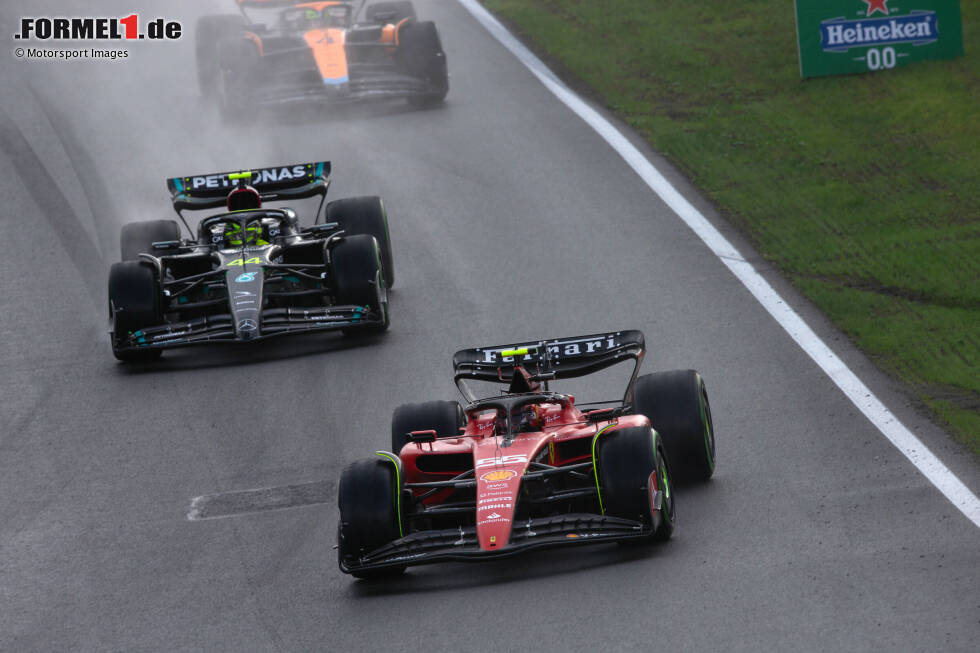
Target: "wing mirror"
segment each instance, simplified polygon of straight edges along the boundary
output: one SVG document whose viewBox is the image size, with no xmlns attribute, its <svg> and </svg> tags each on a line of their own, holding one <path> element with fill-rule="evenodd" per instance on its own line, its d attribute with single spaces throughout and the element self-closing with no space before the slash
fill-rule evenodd
<svg viewBox="0 0 980 653">
<path fill-rule="evenodd" d="M 612 407 L 608 408 L 605 408 L 593 410 L 585 414 L 586 420 L 590 423 L 595 423 L 614 419 L 626 413 L 625 407 Z"/>
<path fill-rule="evenodd" d="M 422 443 L 430 443 L 436 441 L 437 434 L 435 430 L 422 430 L 420 431 L 413 431 L 408 433 L 408 438 L 413 442 L 421 444 Z"/>
<path fill-rule="evenodd" d="M 152 243 L 152 249 L 159 251 L 174 250 L 178 249 L 182 246 L 182 242 L 179 240 L 175 240 L 171 241 L 160 241 Z"/>
<path fill-rule="evenodd" d="M 317 234 L 326 233 L 336 231 L 340 226 L 338 222 L 328 222 L 326 223 L 313 225 L 303 230 L 308 233 Z"/>
</svg>

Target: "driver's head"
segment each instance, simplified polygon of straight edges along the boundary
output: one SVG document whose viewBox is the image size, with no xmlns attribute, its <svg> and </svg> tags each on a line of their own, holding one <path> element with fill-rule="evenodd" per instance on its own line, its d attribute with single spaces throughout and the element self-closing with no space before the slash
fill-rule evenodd
<svg viewBox="0 0 980 653">
<path fill-rule="evenodd" d="M 281 18 L 282 24 L 287 31 L 302 31 L 320 28 L 323 18 L 320 11 L 311 7 L 306 8 L 288 9 L 281 14 Z"/>
<path fill-rule="evenodd" d="M 261 197 L 257 190 L 251 186 L 247 185 L 238 186 L 227 195 L 227 205 L 228 211 L 235 211 L 261 208 Z"/>
<path fill-rule="evenodd" d="M 231 223 L 227 225 L 224 234 L 226 244 L 231 247 L 240 247 L 244 245 L 251 246 L 258 243 L 261 233 L 261 223 L 257 220 L 253 220 L 247 224 L 243 232 L 241 225 L 238 223 Z"/>
<path fill-rule="evenodd" d="M 521 419 L 521 424 L 522 430 L 534 430 L 541 427 L 543 420 L 543 412 L 540 406 L 536 404 L 531 404 L 523 407 Z"/>
</svg>

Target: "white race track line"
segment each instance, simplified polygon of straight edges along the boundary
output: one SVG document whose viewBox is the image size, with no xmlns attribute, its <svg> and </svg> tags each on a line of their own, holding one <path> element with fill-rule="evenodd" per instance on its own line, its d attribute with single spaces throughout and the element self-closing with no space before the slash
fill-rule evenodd
<svg viewBox="0 0 980 653">
<path fill-rule="evenodd" d="M 780 296 L 726 238 L 692 205 L 683 197 L 636 147 L 606 119 L 590 107 L 550 71 L 547 66 L 523 45 L 494 17 L 475 0 L 458 0 L 499 42 L 513 54 L 562 102 L 598 133 L 632 168 L 661 199 L 678 215 L 745 286 L 780 325 L 835 383 L 853 403 L 912 464 L 976 526 L 980 528 L 980 501 L 871 391 Z"/>
</svg>

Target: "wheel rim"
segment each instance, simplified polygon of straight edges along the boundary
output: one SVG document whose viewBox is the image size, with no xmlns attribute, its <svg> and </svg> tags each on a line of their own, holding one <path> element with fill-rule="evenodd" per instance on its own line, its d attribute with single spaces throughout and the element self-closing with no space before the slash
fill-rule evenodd
<svg viewBox="0 0 980 653">
<path fill-rule="evenodd" d="M 674 520 L 674 501 L 672 491 L 672 485 L 669 479 L 669 475 L 666 462 L 661 452 L 659 456 L 660 460 L 660 479 L 663 489 L 663 496 L 662 511 L 666 519 L 672 524 Z"/>
</svg>

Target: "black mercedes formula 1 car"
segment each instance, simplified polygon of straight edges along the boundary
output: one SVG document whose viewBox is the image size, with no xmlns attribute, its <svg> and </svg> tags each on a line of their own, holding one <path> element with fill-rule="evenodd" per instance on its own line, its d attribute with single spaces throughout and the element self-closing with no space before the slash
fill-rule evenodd
<svg viewBox="0 0 980 653">
<path fill-rule="evenodd" d="M 269 168 L 171 178 L 167 182 L 173 205 L 191 238 L 181 239 L 177 220 L 156 220 L 126 224 L 121 231 L 121 261 L 111 266 L 108 282 L 110 336 L 113 354 L 122 361 L 146 361 L 158 358 L 164 349 L 207 343 L 247 342 L 281 335 L 341 329 L 347 335 L 385 332 L 389 323 L 387 291 L 395 281 L 385 205 L 378 197 L 353 197 L 325 203 L 331 167 L 329 162 L 314 162 Z M 294 209 L 263 207 L 263 202 L 278 202 L 320 196 L 321 200 L 312 225 L 302 227 Z M 182 210 L 214 208 L 226 205 L 227 211 L 201 219 L 195 233 L 184 218 Z"/>
<path fill-rule="evenodd" d="M 294 0 L 237 0 L 241 14 L 204 16 L 199 20 L 196 33 L 196 51 L 199 85 L 204 96 L 216 96 L 224 119 L 240 120 L 254 114 L 254 107 L 312 101 L 345 102 L 384 98 L 404 98 L 419 106 L 441 103 L 449 91 L 446 57 L 434 22 L 417 20 L 411 1 L 381 2 L 368 5 L 362 12 L 353 2 L 325 1 L 298 3 Z M 364 21 L 354 20 L 357 13 L 363 13 Z"/>
<path fill-rule="evenodd" d="M 476 561 L 512 556 L 536 548 L 611 542 L 665 541 L 674 529 L 674 484 L 705 481 L 714 473 L 715 439 L 707 392 L 701 376 L 695 370 L 673 370 L 636 376 L 645 352 L 643 333 L 633 330 L 458 351 L 454 357 L 455 380 L 468 405 L 441 400 L 397 407 L 391 425 L 391 449 L 349 465 L 341 476 L 338 497 L 340 512 L 338 551 L 340 570 L 362 578 L 402 572 L 408 566 L 451 560 Z M 622 400 L 581 403 L 571 394 L 553 391 L 547 386 L 553 381 L 592 374 L 622 362 L 634 363 Z M 472 386 L 479 382 L 492 385 L 491 397 L 478 397 Z"/>
</svg>

